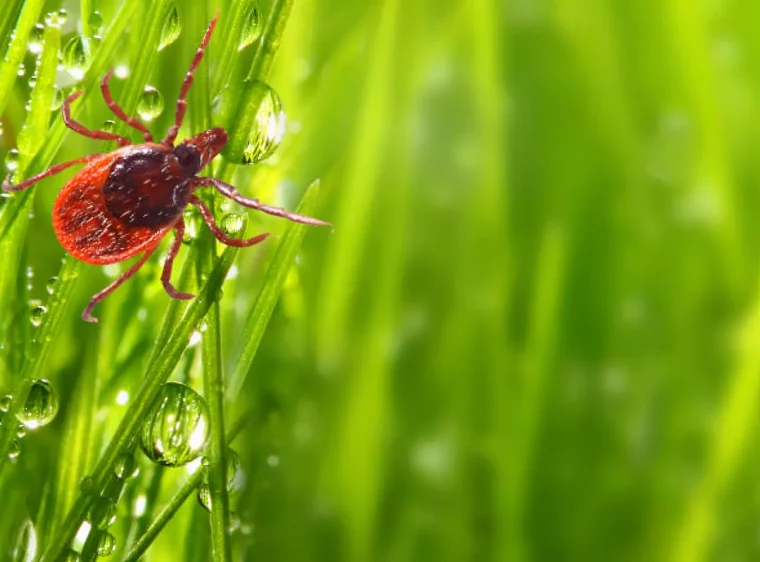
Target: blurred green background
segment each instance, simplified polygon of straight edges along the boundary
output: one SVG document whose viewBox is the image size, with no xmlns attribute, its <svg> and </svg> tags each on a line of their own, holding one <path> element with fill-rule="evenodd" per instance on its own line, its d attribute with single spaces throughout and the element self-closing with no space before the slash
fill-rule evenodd
<svg viewBox="0 0 760 562">
<path fill-rule="evenodd" d="M 232 533 L 236 560 L 452 561 L 606 560 L 739 561 L 760 559 L 760 498 L 757 414 L 760 389 L 760 285 L 757 248 L 760 163 L 757 152 L 760 75 L 760 6 L 748 0 L 466 0 L 295 1 L 268 83 L 281 95 L 289 126 L 277 154 L 258 166 L 239 166 L 234 175 L 241 192 L 293 208 L 313 179 L 321 179 L 319 217 L 333 222 L 336 230 L 310 229 L 240 395 L 227 413 L 253 412 L 235 444 L 248 484 L 232 501 L 242 525 Z M 54 423 L 25 438 L 17 464 L 3 473 L 0 533 L 12 545 L 17 524 L 43 510 L 43 492 L 56 471 L 76 454 L 84 477 L 124 412 L 114 399 L 118 390 L 135 391 L 168 300 L 158 281 L 157 259 L 98 309 L 100 325 L 83 325 L 78 310 L 115 272 L 86 265 L 44 373 L 60 393 L 61 411 Z M 164 94 L 167 109 L 149 126 L 158 133 L 171 124 L 178 85 L 210 16 L 221 7 L 220 27 L 203 63 L 215 85 L 232 0 L 177 1 L 183 32 L 155 58 L 146 80 Z M 46 280 L 57 274 L 63 253 L 51 229 L 50 207 L 67 174 L 35 187 L 34 211 L 20 256 L 5 259 L 28 281 L 31 307 L 46 301 Z M 224 367 L 233 371 L 243 344 L 240 335 L 276 242 L 241 251 L 221 302 Z M 193 500 L 183 507 L 149 551 L 149 560 L 207 560 L 208 514 Z M 29 71 L 14 84 L 2 115 L 1 156 L 16 146 L 29 94 Z M 16 321 L 17 302 L 5 302 L 3 387 L 10 389 L 20 360 L 7 350 L 25 345 L 31 328 Z M 110 66 L 135 64 L 145 46 L 140 39 L 151 2 L 141 3 Z M 132 504 L 154 469 L 142 458 L 142 473 L 119 503 L 116 560 L 135 517 Z M 81 9 L 99 9 L 107 29 L 123 0 L 62 3 L 69 13 L 62 42 L 81 31 Z M 69 134 L 54 162 L 106 149 L 106 144 Z M 71 451 L 64 434 L 71 420 L 93 424 L 88 449 Z M 201 391 L 199 355 L 190 347 L 175 375 Z M 93 126 L 110 117 L 95 91 L 78 118 Z M 159 504 L 165 502 L 188 476 L 183 469 L 164 469 Z M 204 102 L 216 126 L 217 107 L 208 91 L 192 91 L 188 120 Z M 83 373 L 91 373 L 97 389 L 84 410 L 75 399 Z M 242 82 L 253 55 L 247 48 L 229 70 L 229 84 Z M 249 231 L 282 231 L 283 222 L 249 213 Z M 128 88 L 129 78 L 113 82 L 117 100 Z M 57 84 L 66 89 L 75 81 L 62 69 Z M 12 15 L 30 2 L 5 0 Z M 48 0 L 42 12 L 59 9 L 60 0 Z M 262 0 L 258 6 L 264 18 L 272 3 Z"/>
</svg>

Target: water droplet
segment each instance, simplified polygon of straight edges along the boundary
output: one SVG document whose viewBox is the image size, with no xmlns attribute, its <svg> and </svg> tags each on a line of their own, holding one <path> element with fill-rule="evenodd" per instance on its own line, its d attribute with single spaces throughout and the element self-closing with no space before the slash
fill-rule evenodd
<svg viewBox="0 0 760 562">
<path fill-rule="evenodd" d="M 5 160 L 5 165 L 6 169 L 10 172 L 15 172 L 18 167 L 20 156 L 20 152 L 16 149 L 12 149 L 8 151 Z"/>
<path fill-rule="evenodd" d="M 28 428 L 32 430 L 50 423 L 56 416 L 58 409 L 58 401 L 57 396 L 51 384 L 47 380 L 39 379 L 31 382 L 28 395 L 22 409 L 16 413 L 18 420 Z"/>
<path fill-rule="evenodd" d="M 62 558 L 62 562 L 80 562 L 81 558 L 80 554 L 76 551 L 72 549 L 68 549 L 64 554 Z"/>
<path fill-rule="evenodd" d="M 162 94 L 152 86 L 146 86 L 139 100 L 137 110 L 138 113 L 143 120 L 150 122 L 159 116 L 162 112 L 164 108 L 164 100 Z"/>
<path fill-rule="evenodd" d="M 207 405 L 200 395 L 187 385 L 175 382 L 170 382 L 164 385 L 158 407 L 142 426 L 140 444 L 146 455 L 155 462 L 168 466 L 178 466 L 186 464 L 199 456 L 203 451 L 209 434 Z"/>
<path fill-rule="evenodd" d="M 58 20 L 61 26 L 65 25 L 67 21 L 68 17 L 68 13 L 65 9 L 61 8 L 58 12 Z"/>
<path fill-rule="evenodd" d="M 246 13 L 244 25 L 242 31 L 238 50 L 241 51 L 259 39 L 262 30 L 260 13 L 257 4 L 252 1 Z"/>
<path fill-rule="evenodd" d="M 103 131 L 107 132 L 112 133 L 115 131 L 116 123 L 114 120 L 105 120 L 103 127 Z"/>
<path fill-rule="evenodd" d="M 82 478 L 79 485 L 80 491 L 84 494 L 91 494 L 95 493 L 95 482 L 91 476 L 87 476 Z"/>
<path fill-rule="evenodd" d="M 20 451 L 20 446 L 17 440 L 13 440 L 9 447 L 8 454 L 8 458 L 12 460 L 16 459 L 20 455 L 21 449 Z"/>
<path fill-rule="evenodd" d="M 13 562 L 34 562 L 37 556 L 37 533 L 31 520 L 25 520 L 22 524 L 17 535 L 15 546 L 13 552 Z"/>
<path fill-rule="evenodd" d="M 53 11 L 46 14 L 45 19 L 45 23 L 47 26 L 60 28 L 65 22 L 65 17 L 62 22 L 61 19 L 60 12 Z"/>
<path fill-rule="evenodd" d="M 114 469 L 114 473 L 116 477 L 123 480 L 137 476 L 139 469 L 134 455 L 130 453 L 126 453 L 120 457 L 115 464 Z"/>
<path fill-rule="evenodd" d="M 188 244 L 197 238 L 200 229 L 201 221 L 201 217 L 196 207 L 192 206 L 188 206 L 183 213 L 183 219 L 185 223 L 185 230 L 182 241 Z"/>
<path fill-rule="evenodd" d="M 17 74 L 19 77 L 23 77 L 26 73 L 26 68 L 23 62 L 19 65 L 18 69 Z"/>
<path fill-rule="evenodd" d="M 113 535 L 107 531 L 102 531 L 98 537 L 98 546 L 97 551 L 100 556 L 108 556 L 114 552 L 116 548 L 116 541 Z"/>
<path fill-rule="evenodd" d="M 38 305 L 32 310 L 30 314 L 30 321 L 34 327 L 39 327 L 41 324 L 47 311 L 46 307 L 42 305 Z"/>
<path fill-rule="evenodd" d="M 16 435 L 19 439 L 24 438 L 27 432 L 26 426 L 22 425 L 24 424 L 19 424 L 16 429 Z"/>
<path fill-rule="evenodd" d="M 11 410 L 12 404 L 12 395 L 4 395 L 0 400 L 0 412 L 6 413 Z"/>
<path fill-rule="evenodd" d="M 51 103 L 51 111 L 56 111 L 60 109 L 62 105 L 64 98 L 64 93 L 62 89 L 55 87 Z"/>
<path fill-rule="evenodd" d="M 85 39 L 81 36 L 77 35 L 70 39 L 63 50 L 62 59 L 65 70 L 77 81 L 81 80 L 84 76 L 89 65 L 87 58 L 87 50 L 85 46 Z"/>
<path fill-rule="evenodd" d="M 235 512 L 229 512 L 229 527 L 228 532 L 231 534 L 235 532 L 240 529 L 241 525 L 241 519 L 239 515 Z"/>
<path fill-rule="evenodd" d="M 93 28 L 94 33 L 98 33 L 101 28 L 103 24 L 103 20 L 102 16 L 100 12 L 96 10 L 91 13 L 88 19 L 88 24 Z"/>
<path fill-rule="evenodd" d="M 92 505 L 89 511 L 88 519 L 96 528 L 104 529 L 111 526 L 115 522 L 117 506 L 113 500 L 103 497 L 99 497 Z"/>
<path fill-rule="evenodd" d="M 48 281 L 46 285 L 46 289 L 48 293 L 50 295 L 54 294 L 58 281 L 58 277 L 56 276 L 52 276 Z"/>
<path fill-rule="evenodd" d="M 128 66 L 122 64 L 116 66 L 114 70 L 114 76 L 120 79 L 126 79 L 129 75 L 129 70 Z"/>
<path fill-rule="evenodd" d="M 41 24 L 37 23 L 30 32 L 27 46 L 30 53 L 36 55 L 42 52 L 43 45 L 44 41 L 44 35 L 45 27 Z"/>
<path fill-rule="evenodd" d="M 160 51 L 176 41 L 182 30 L 182 24 L 178 9 L 176 4 L 172 4 L 171 8 L 166 16 L 161 33 L 158 51 Z"/>
<path fill-rule="evenodd" d="M 257 81 L 255 88 L 259 89 L 260 102 L 253 125 L 243 152 L 242 164 L 255 164 L 271 156 L 281 143 L 285 131 L 286 121 L 286 115 L 278 94 L 267 84 Z"/>
<path fill-rule="evenodd" d="M 239 455 L 234 449 L 229 448 L 227 456 L 227 465 L 226 469 L 227 479 L 227 489 L 230 494 L 242 491 L 245 486 L 247 477 L 245 472 L 242 468 Z M 198 499 L 202 506 L 209 510 L 211 509 L 211 494 L 207 482 L 205 482 L 199 487 Z"/>
<path fill-rule="evenodd" d="M 241 214 L 235 213 L 227 213 L 222 219 L 222 228 L 228 236 L 236 236 L 242 233 L 245 225 L 244 218 Z"/>
</svg>

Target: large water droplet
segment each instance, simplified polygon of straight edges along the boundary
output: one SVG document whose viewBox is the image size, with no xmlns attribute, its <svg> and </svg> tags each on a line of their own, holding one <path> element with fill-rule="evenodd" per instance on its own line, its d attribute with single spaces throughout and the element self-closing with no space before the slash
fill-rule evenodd
<svg viewBox="0 0 760 562">
<path fill-rule="evenodd" d="M 92 505 L 89 512 L 88 519 L 96 527 L 102 529 L 109 527 L 115 522 L 117 506 L 113 500 L 103 497 L 99 497 Z"/>
<path fill-rule="evenodd" d="M 222 228 L 228 236 L 237 236 L 241 234 L 245 225 L 243 215 L 236 213 L 227 213 L 222 219 Z"/>
<path fill-rule="evenodd" d="M 34 26 L 30 32 L 27 46 L 30 53 L 36 55 L 42 52 L 43 47 L 45 26 L 39 23 Z"/>
<path fill-rule="evenodd" d="M 243 154 L 242 164 L 255 164 L 271 156 L 280 144 L 284 135 L 286 123 L 286 115 L 279 96 L 270 86 L 258 80 L 254 87 L 259 90 L 258 94 L 261 100 Z"/>
<path fill-rule="evenodd" d="M 13 562 L 35 562 L 37 554 L 37 534 L 32 521 L 26 519 L 22 524 L 19 530 L 13 552 Z"/>
<path fill-rule="evenodd" d="M 30 321 L 34 327 L 39 327 L 41 324 L 47 311 L 46 307 L 42 305 L 38 305 L 32 310 L 30 314 Z"/>
<path fill-rule="evenodd" d="M 164 108 L 164 100 L 162 95 L 158 90 L 151 86 L 146 86 L 139 100 L 138 104 L 137 111 L 141 118 L 146 121 L 151 121 L 158 117 L 162 112 Z"/>
<path fill-rule="evenodd" d="M 160 51 L 176 41 L 182 30 L 182 24 L 178 9 L 176 4 L 173 4 L 167 15 L 162 28 L 158 50 Z"/>
<path fill-rule="evenodd" d="M 85 46 L 85 39 L 77 34 L 67 43 L 63 50 L 62 56 L 62 60 L 65 70 L 77 81 L 81 80 L 84 76 L 89 65 L 87 58 L 87 50 Z"/>
<path fill-rule="evenodd" d="M 28 428 L 32 430 L 50 423 L 56 416 L 58 409 L 58 401 L 57 396 L 51 384 L 47 380 L 39 379 L 32 382 L 25 402 L 20 411 L 16 412 L 17 419 Z"/>
<path fill-rule="evenodd" d="M 251 2 L 246 12 L 244 25 L 241 34 L 238 50 L 241 51 L 259 39 L 262 29 L 260 12 L 259 11 L 256 2 Z"/>
<path fill-rule="evenodd" d="M 112 534 L 107 531 L 101 531 L 98 537 L 98 544 L 97 551 L 100 556 L 108 556 L 114 552 L 116 548 L 116 542 L 115 538 Z"/>
<path fill-rule="evenodd" d="M 226 470 L 227 480 L 227 487 L 228 493 L 233 493 L 240 492 L 245 486 L 246 480 L 246 476 L 245 472 L 242 468 L 239 456 L 235 449 L 228 449 Z M 210 510 L 212 502 L 210 491 L 206 481 L 199 487 L 198 500 L 207 510 Z"/>
<path fill-rule="evenodd" d="M 208 421 L 208 408 L 202 397 L 190 387 L 181 383 L 170 382 L 164 385 L 158 407 L 142 426 L 140 444 L 146 455 L 155 462 L 168 466 L 179 466 L 191 461 L 201 454 L 206 444 L 209 432 Z"/>
</svg>

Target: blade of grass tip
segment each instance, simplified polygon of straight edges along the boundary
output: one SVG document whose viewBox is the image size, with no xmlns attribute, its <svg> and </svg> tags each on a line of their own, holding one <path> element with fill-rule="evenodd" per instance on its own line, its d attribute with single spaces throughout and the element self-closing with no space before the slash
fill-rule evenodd
<svg viewBox="0 0 760 562">
<path fill-rule="evenodd" d="M 243 331 L 244 346 L 227 386 L 227 400 L 232 403 L 240 394 L 262 338 L 280 295 L 289 271 L 295 262 L 296 255 L 300 248 L 307 225 L 295 223 L 289 223 L 265 276 L 263 283 L 249 316 Z M 319 180 L 315 180 L 306 191 L 296 213 L 311 216 L 316 208 L 319 195 Z"/>
<path fill-rule="evenodd" d="M 44 5 L 44 0 L 28 0 L 23 3 L 22 10 L 10 42 L 6 56 L 0 66 L 0 115 L 3 113 L 8 102 L 12 88 L 18 75 L 19 68 L 27 51 L 29 35 L 33 26 L 39 21 L 41 11 Z"/>
<path fill-rule="evenodd" d="M 94 490 L 101 490 L 109 477 L 117 460 L 137 434 L 142 423 L 150 413 L 160 390 L 170 376 L 186 348 L 191 335 L 211 306 L 221 296 L 221 288 L 237 253 L 237 248 L 227 248 L 220 258 L 196 297 L 188 306 L 184 315 L 172 334 L 162 352 L 155 355 L 155 360 L 148 364 L 146 375 L 141 385 L 118 427 L 91 475 Z M 81 493 L 65 521 L 41 561 L 57 560 L 74 536 L 94 498 L 91 494 Z"/>
<path fill-rule="evenodd" d="M 162 530 L 174 516 L 187 499 L 202 485 L 204 477 L 204 471 L 202 466 L 192 475 L 157 515 L 127 554 L 123 558 L 122 562 L 135 562 L 141 558 Z M 228 447 L 250 419 L 250 412 L 244 412 L 232 425 L 226 437 L 226 443 Z"/>
<path fill-rule="evenodd" d="M 224 159 L 220 164 L 218 173 L 219 177 L 226 178 L 230 176 L 232 168 L 230 162 L 243 162 L 243 153 L 263 98 L 264 90 L 258 85 L 257 81 L 266 79 L 279 46 L 294 0 L 275 0 L 265 24 L 247 79 L 240 94 L 236 107 L 233 120 L 227 124 L 230 135 L 230 139 L 224 151 Z"/>
</svg>

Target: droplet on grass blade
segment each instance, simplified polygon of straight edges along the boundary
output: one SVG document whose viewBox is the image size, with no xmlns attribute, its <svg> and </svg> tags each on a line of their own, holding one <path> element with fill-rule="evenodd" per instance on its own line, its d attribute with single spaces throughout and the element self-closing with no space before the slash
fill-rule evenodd
<svg viewBox="0 0 760 562">
<path fill-rule="evenodd" d="M 164 108 L 164 100 L 162 95 L 158 90 L 153 87 L 148 85 L 145 88 L 138 102 L 137 111 L 141 118 L 146 121 L 152 121 L 160 115 Z"/>
<path fill-rule="evenodd" d="M 77 82 L 83 78 L 89 66 L 89 62 L 87 56 L 87 51 L 85 43 L 86 39 L 79 35 L 76 35 L 68 41 L 63 50 L 62 56 L 62 60 L 64 68 Z"/>
<path fill-rule="evenodd" d="M 35 562 L 37 555 L 37 533 L 32 521 L 27 519 L 22 523 L 17 535 L 16 541 L 12 555 L 13 562 Z"/>
<path fill-rule="evenodd" d="M 247 141 L 243 151 L 242 163 L 250 165 L 263 161 L 272 155 L 279 146 L 285 133 L 286 121 L 286 115 L 280 98 L 276 91 L 264 82 L 256 81 L 254 87 L 260 100 L 252 128 L 248 135 Z"/>
<path fill-rule="evenodd" d="M 232 494 L 243 490 L 245 486 L 247 478 L 246 474 L 242 467 L 238 453 L 234 449 L 228 448 L 226 473 L 227 477 L 227 491 Z M 208 510 L 211 511 L 212 500 L 211 495 L 207 481 L 204 481 L 199 488 L 198 499 L 201 505 Z"/>
<path fill-rule="evenodd" d="M 31 324 L 35 327 L 39 327 L 41 324 L 47 311 L 46 307 L 42 305 L 38 305 L 32 310 L 30 314 L 30 318 Z"/>
<path fill-rule="evenodd" d="M 55 417 L 58 411 L 58 399 L 56 393 L 49 381 L 43 379 L 39 379 L 31 382 L 26 400 L 22 408 L 16 412 L 17 419 L 29 429 L 32 430 L 49 424 Z"/>
<path fill-rule="evenodd" d="M 238 51 L 241 51 L 252 44 L 260 38 L 262 29 L 261 18 L 257 3 L 254 1 L 251 2 L 246 11 L 244 24 L 241 33 L 240 41 L 238 47 Z"/>
<path fill-rule="evenodd" d="M 182 24 L 177 5 L 173 3 L 165 19 L 161 33 L 158 49 L 159 52 L 176 41 L 181 33 L 182 29 Z"/>
<path fill-rule="evenodd" d="M 44 38 L 45 26 L 39 23 L 34 26 L 30 32 L 27 47 L 30 53 L 36 55 L 42 52 Z"/>
</svg>

